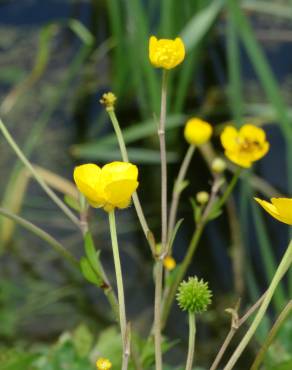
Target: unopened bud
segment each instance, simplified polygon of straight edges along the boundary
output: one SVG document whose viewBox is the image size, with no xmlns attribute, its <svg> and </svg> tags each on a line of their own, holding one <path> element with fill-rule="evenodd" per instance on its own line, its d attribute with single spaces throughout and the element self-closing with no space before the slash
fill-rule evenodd
<svg viewBox="0 0 292 370">
<path fill-rule="evenodd" d="M 103 94 L 101 100 L 100 98 L 100 103 L 105 106 L 107 110 L 113 110 L 114 108 L 115 103 L 117 99 L 115 95 L 111 92 L 108 92 Z"/>
<path fill-rule="evenodd" d="M 225 171 L 226 167 L 226 162 L 222 159 L 218 157 L 213 160 L 211 167 L 213 172 L 219 174 Z"/>
<path fill-rule="evenodd" d="M 201 191 L 196 194 L 196 199 L 199 204 L 203 205 L 207 203 L 209 199 L 209 193 L 205 191 Z"/>
</svg>

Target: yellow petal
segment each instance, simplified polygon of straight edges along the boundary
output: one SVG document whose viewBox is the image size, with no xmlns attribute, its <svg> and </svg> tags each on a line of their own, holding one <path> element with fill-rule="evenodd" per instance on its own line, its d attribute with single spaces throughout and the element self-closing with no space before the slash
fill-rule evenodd
<svg viewBox="0 0 292 370">
<path fill-rule="evenodd" d="M 125 180 L 122 180 L 114 181 L 106 185 L 105 190 L 106 203 L 119 208 L 124 208 L 128 207 L 129 203 L 130 203 L 132 194 L 134 193 L 137 188 L 139 183 L 135 180 L 123 179 Z"/>
<path fill-rule="evenodd" d="M 279 212 L 275 205 L 268 202 L 264 200 L 262 200 L 258 198 L 254 198 L 270 215 L 279 221 L 286 223 L 288 223 L 287 220 L 282 217 Z M 275 201 L 275 198 L 271 198 L 274 199 Z"/>
<path fill-rule="evenodd" d="M 243 153 L 239 150 L 235 151 L 230 151 L 226 150 L 225 153 L 226 157 L 231 161 L 236 164 L 242 167 L 247 168 L 251 167 L 252 163 L 252 158 L 249 154 Z"/>
<path fill-rule="evenodd" d="M 274 206 L 275 206 L 280 217 L 282 222 L 292 225 L 292 199 L 290 198 L 272 198 L 271 201 Z"/>
<path fill-rule="evenodd" d="M 240 128 L 239 133 L 239 135 L 251 141 L 256 141 L 260 144 L 264 143 L 266 140 L 266 135 L 264 130 L 263 129 L 253 125 L 249 124 L 245 124 Z"/>
<path fill-rule="evenodd" d="M 220 136 L 221 142 L 224 149 L 232 151 L 232 150 L 236 150 L 238 146 L 238 131 L 232 126 L 226 126 Z"/>
<path fill-rule="evenodd" d="M 101 170 L 99 166 L 90 163 L 79 166 L 75 167 L 73 177 L 79 191 L 87 198 L 91 205 L 95 207 L 99 207 L 104 204 L 104 200 L 103 193 L 99 191 L 99 186 Z"/>
<path fill-rule="evenodd" d="M 184 131 L 184 136 L 187 142 L 192 145 L 201 145 L 209 140 L 211 136 L 213 131 L 212 127 L 209 123 L 198 118 L 192 118 L 187 121 Z"/>
<path fill-rule="evenodd" d="M 105 188 L 105 186 L 113 181 L 126 180 L 124 179 L 130 180 L 134 180 L 136 181 L 138 177 L 138 167 L 130 163 L 117 161 L 104 165 L 101 170 L 101 176 L 104 186 Z"/>
<path fill-rule="evenodd" d="M 178 38 L 174 40 L 168 39 L 160 39 L 158 40 L 155 36 L 151 36 L 149 40 L 149 59 L 152 65 L 158 68 L 171 69 L 175 67 L 183 61 L 185 56 L 185 48 L 182 39 Z"/>
</svg>

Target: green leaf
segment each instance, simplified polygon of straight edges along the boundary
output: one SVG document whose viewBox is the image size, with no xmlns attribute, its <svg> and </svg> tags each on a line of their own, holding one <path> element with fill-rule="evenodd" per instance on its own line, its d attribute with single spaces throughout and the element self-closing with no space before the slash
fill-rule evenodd
<svg viewBox="0 0 292 370">
<path fill-rule="evenodd" d="M 72 337 L 73 344 L 74 346 L 76 351 L 80 357 L 84 357 L 88 356 L 93 344 L 93 336 L 92 334 L 86 325 L 82 324 L 80 324 L 74 331 Z"/>
<path fill-rule="evenodd" d="M 190 50 L 197 46 L 197 45 L 202 39 L 210 29 L 223 6 L 225 0 L 213 0 L 211 4 L 201 11 L 190 20 L 182 31 L 181 36 L 184 41 L 187 50 Z"/>
<path fill-rule="evenodd" d="M 84 145 L 83 147 L 74 147 L 72 151 L 73 155 L 80 158 L 93 160 L 100 161 L 108 161 L 121 160 L 121 154 L 119 148 L 109 146 L 105 147 L 99 146 L 98 148 Z M 160 164 L 160 151 L 156 150 L 140 148 L 136 148 L 132 147 L 127 149 L 129 160 L 134 163 L 147 164 Z M 178 155 L 174 152 L 167 151 L 167 163 L 175 163 L 178 159 Z"/>
<path fill-rule="evenodd" d="M 86 232 L 84 239 L 86 256 L 92 268 L 96 274 L 100 277 L 104 276 L 103 275 L 102 266 L 101 268 L 100 260 L 99 255 L 100 257 L 100 251 L 96 251 L 92 236 L 90 232 Z"/>
<path fill-rule="evenodd" d="M 98 286 L 100 286 L 102 282 L 102 279 L 99 278 L 91 266 L 91 265 L 87 258 L 83 257 L 82 257 L 80 261 L 80 265 L 81 271 L 86 280 Z"/>
<path fill-rule="evenodd" d="M 172 249 L 172 247 L 177 233 L 183 221 L 183 218 L 177 221 L 173 230 L 171 234 L 170 240 L 168 248 L 169 248 L 169 253 Z"/>
</svg>

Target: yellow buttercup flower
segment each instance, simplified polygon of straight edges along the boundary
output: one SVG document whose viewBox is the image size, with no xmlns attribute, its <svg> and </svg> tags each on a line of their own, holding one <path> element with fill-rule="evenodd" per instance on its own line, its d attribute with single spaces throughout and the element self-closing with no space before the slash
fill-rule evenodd
<svg viewBox="0 0 292 370">
<path fill-rule="evenodd" d="M 96 208 L 104 208 L 105 211 L 109 212 L 116 208 L 125 208 L 129 206 L 132 194 L 134 193 L 138 186 L 138 170 L 136 166 L 130 163 L 122 162 L 113 162 L 105 165 L 101 168 L 95 164 L 90 163 L 78 166 L 74 169 L 74 173 L 73 177 L 78 189 L 87 199 L 90 205 Z"/>
<path fill-rule="evenodd" d="M 235 127 L 231 126 L 226 126 L 221 135 L 221 142 L 225 150 L 225 154 L 228 159 L 238 165 L 247 168 L 251 166 L 253 162 L 260 159 L 268 152 L 269 148 L 269 144 L 266 140 L 266 135 L 264 130 L 260 128 L 250 124 L 245 124 L 237 131 Z"/>
<path fill-rule="evenodd" d="M 184 60 L 185 56 L 185 47 L 183 42 L 181 38 L 177 38 L 173 40 L 169 39 L 160 39 L 158 40 L 155 36 L 151 36 L 149 40 L 149 58 L 151 63 L 154 67 L 167 69 L 168 70 L 173 68 L 180 64 Z"/>
<path fill-rule="evenodd" d="M 112 363 L 106 358 L 99 358 L 96 362 L 96 364 L 97 370 L 108 370 L 112 368 Z"/>
<path fill-rule="evenodd" d="M 271 198 L 271 203 L 268 202 L 264 200 L 262 200 L 258 198 L 254 198 L 268 213 L 279 221 L 280 221 L 289 225 L 292 225 L 292 198 Z"/>
<path fill-rule="evenodd" d="M 169 271 L 173 270 L 176 266 L 176 262 L 174 258 L 171 256 L 166 256 L 163 261 L 163 264 L 165 268 Z"/>
<path fill-rule="evenodd" d="M 199 118 L 192 118 L 187 121 L 184 131 L 184 136 L 187 142 L 192 145 L 201 145 L 208 141 L 209 140 L 211 136 L 213 131 L 212 127 L 208 122 L 204 121 Z"/>
</svg>

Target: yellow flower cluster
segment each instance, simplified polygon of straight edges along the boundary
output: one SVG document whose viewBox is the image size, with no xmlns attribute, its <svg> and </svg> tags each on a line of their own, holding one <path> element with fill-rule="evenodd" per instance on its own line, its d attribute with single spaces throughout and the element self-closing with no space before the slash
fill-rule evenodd
<svg viewBox="0 0 292 370">
<path fill-rule="evenodd" d="M 292 198 L 271 198 L 271 203 L 268 202 L 264 200 L 258 199 L 260 198 L 255 198 L 256 201 L 272 216 L 276 219 L 280 221 L 289 225 L 292 225 Z"/>
<path fill-rule="evenodd" d="M 269 144 L 266 140 L 265 130 L 250 124 L 245 124 L 237 131 L 235 127 L 231 126 L 226 126 L 221 135 L 221 143 L 225 150 L 225 154 L 227 158 L 236 164 L 242 167 L 249 168 L 252 164 L 254 162 L 260 159 L 268 152 L 269 148 Z"/>
<path fill-rule="evenodd" d="M 155 67 L 159 68 L 163 68 L 167 70 L 174 68 L 178 65 L 184 60 L 185 56 L 185 47 L 183 42 L 181 38 L 176 38 L 175 40 L 167 39 L 160 39 L 158 40 L 155 36 L 151 36 L 149 40 L 149 57 L 151 64 Z"/>
<path fill-rule="evenodd" d="M 122 162 L 113 162 L 105 165 L 101 168 L 95 164 L 90 163 L 78 166 L 75 168 L 73 177 L 79 191 L 85 196 L 92 207 L 98 208 L 102 207 L 105 211 L 109 212 L 116 208 L 125 208 L 129 206 L 132 194 L 134 193 L 138 186 L 138 170 L 136 166 L 130 163 Z"/>
<path fill-rule="evenodd" d="M 97 370 L 110 370 L 112 367 L 112 363 L 106 358 L 99 358 L 96 362 L 96 364 Z"/>
<path fill-rule="evenodd" d="M 212 134 L 213 130 L 211 125 L 207 122 L 199 118 L 190 118 L 186 123 L 184 131 L 184 136 L 187 142 L 192 145 L 196 145 L 198 146 L 203 144 L 209 140 Z"/>
</svg>

